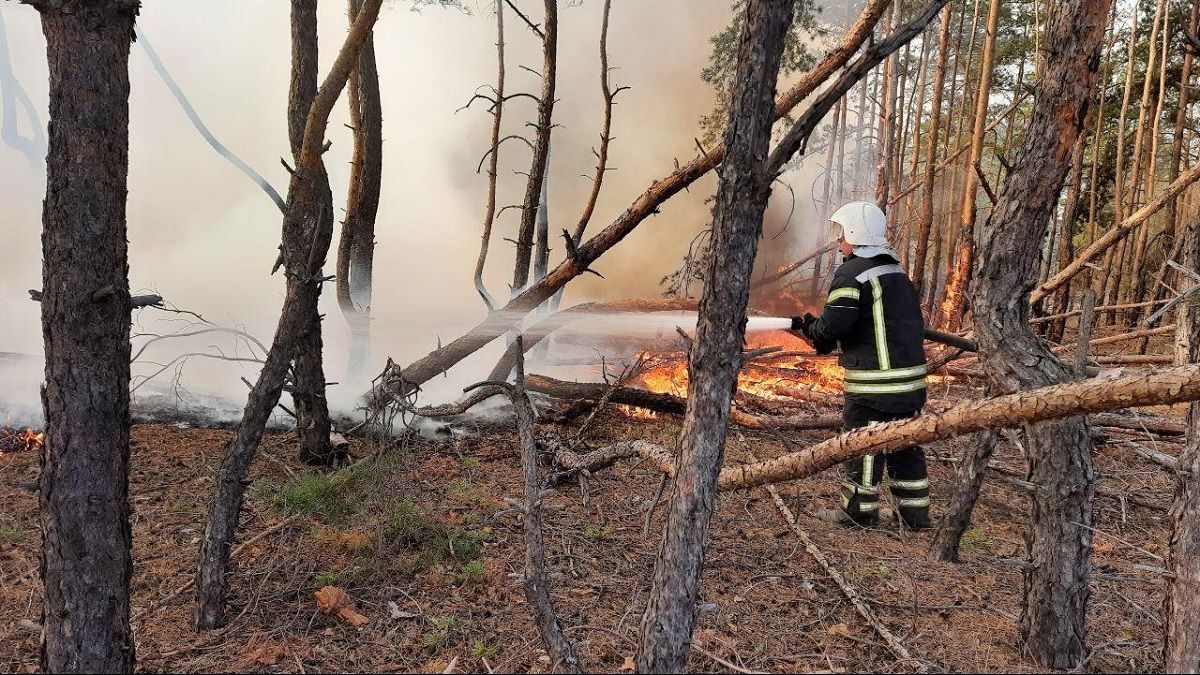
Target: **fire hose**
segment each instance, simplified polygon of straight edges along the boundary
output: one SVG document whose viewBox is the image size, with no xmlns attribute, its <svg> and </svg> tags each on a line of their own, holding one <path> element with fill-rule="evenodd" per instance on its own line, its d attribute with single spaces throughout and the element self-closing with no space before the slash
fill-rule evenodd
<svg viewBox="0 0 1200 675">
<path fill-rule="evenodd" d="M 936 330 L 928 327 L 924 329 L 924 336 L 925 340 L 938 343 L 955 348 L 975 353 L 979 350 L 976 341 L 954 334 Z M 791 330 L 802 335 L 799 329 L 804 320 L 804 317 L 791 317 Z"/>
</svg>

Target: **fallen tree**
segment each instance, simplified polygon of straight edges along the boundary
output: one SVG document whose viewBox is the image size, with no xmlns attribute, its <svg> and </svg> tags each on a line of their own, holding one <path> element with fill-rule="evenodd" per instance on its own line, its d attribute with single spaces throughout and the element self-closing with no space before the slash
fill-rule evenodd
<svg viewBox="0 0 1200 675">
<path fill-rule="evenodd" d="M 1200 401 L 1200 363 L 1110 378 L 1096 378 L 1026 390 L 1012 394 L 956 405 L 943 410 L 904 420 L 863 427 L 774 459 L 725 468 L 720 472 L 719 486 L 722 491 L 744 489 L 809 477 L 847 460 L 869 454 L 876 454 L 989 429 L 1011 428 L 1078 415 L 1111 411 L 1118 409 Z M 674 474 L 674 461 L 663 461 L 673 454 L 660 446 L 647 443 L 631 444 L 627 447 L 666 473 Z"/>
<path fill-rule="evenodd" d="M 665 393 L 652 392 L 634 387 L 619 386 L 615 387 L 601 383 L 582 383 L 568 382 L 536 374 L 528 374 L 524 383 L 528 390 L 567 400 L 579 400 L 598 401 L 606 396 L 611 403 L 636 407 L 656 412 L 679 415 L 685 413 L 687 399 Z M 804 430 L 841 428 L 842 424 L 841 414 L 823 415 L 810 415 L 766 416 L 754 415 L 732 409 L 730 421 L 741 426 L 754 429 Z"/>
</svg>

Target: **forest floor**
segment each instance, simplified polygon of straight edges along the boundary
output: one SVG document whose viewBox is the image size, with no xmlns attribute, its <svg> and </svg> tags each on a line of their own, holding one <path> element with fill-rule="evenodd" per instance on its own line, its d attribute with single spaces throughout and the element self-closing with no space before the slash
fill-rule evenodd
<svg viewBox="0 0 1200 675">
<path fill-rule="evenodd" d="M 518 517 L 501 498 L 520 496 L 519 456 L 514 433 L 493 431 L 441 443 L 418 438 L 334 475 L 320 475 L 294 460 L 294 439 L 286 432 L 266 436 L 254 474 L 241 542 L 251 541 L 236 557 L 230 625 L 214 633 L 198 634 L 191 628 L 192 593 L 184 589 L 193 575 L 214 473 L 229 431 L 156 424 L 135 426 L 131 491 L 135 558 L 133 612 L 140 671 L 443 671 L 455 658 L 457 671 L 544 671 L 548 664 L 519 587 L 524 545 Z M 901 531 L 893 524 L 866 531 L 834 528 L 807 515 L 837 502 L 838 477 L 827 474 L 778 486 L 810 536 L 914 655 L 936 671 L 1030 671 L 1018 648 L 1027 493 L 995 472 L 986 484 L 958 564 L 930 562 L 926 553 L 932 534 Z M 764 489 L 721 495 L 703 577 L 702 601 L 716 606 L 700 619 L 690 665 L 694 671 L 913 672 L 913 665 L 898 662 L 799 542 Z M 558 488 L 545 519 L 552 599 L 587 671 L 629 670 L 659 541 L 666 495 L 655 513 L 648 538 L 642 523 L 660 479 L 652 468 L 623 463 L 592 477 L 586 506 L 574 481 Z M 1160 668 L 1163 577 L 1155 571 L 1166 554 L 1173 476 L 1118 443 L 1106 443 L 1094 452 L 1101 485 L 1141 500 L 1098 498 L 1087 671 L 1146 671 Z M 0 671 L 32 672 L 38 665 L 40 597 L 36 496 L 26 485 L 37 477 L 37 452 L 8 452 L 0 461 Z M 633 419 L 613 409 L 596 418 L 587 434 L 593 446 L 637 437 L 672 446 L 679 432 L 679 418 Z M 970 439 L 934 443 L 928 450 L 937 515 L 952 488 L 953 464 Z M 769 434 L 731 433 L 727 463 L 774 457 L 787 449 Z M 313 593 L 327 585 L 347 592 L 366 622 L 358 626 L 319 611 Z M 1010 441 L 998 448 L 996 462 L 1022 474 L 1020 449 Z M 829 436 L 827 432 L 807 432 L 790 436 L 801 444 Z M 362 459 L 374 450 L 355 440 L 351 451 Z"/>
</svg>

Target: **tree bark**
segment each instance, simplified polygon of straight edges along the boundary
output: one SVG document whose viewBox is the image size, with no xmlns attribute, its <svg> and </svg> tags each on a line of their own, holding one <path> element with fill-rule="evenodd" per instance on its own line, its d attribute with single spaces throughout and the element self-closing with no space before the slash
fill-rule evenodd
<svg viewBox="0 0 1200 675">
<path fill-rule="evenodd" d="M 766 162 L 774 116 L 774 95 L 784 42 L 793 14 L 793 0 L 749 0 L 739 45 L 737 72 L 731 94 L 730 117 L 724 140 L 729 153 L 721 168 L 713 221 L 710 263 L 689 364 L 689 396 L 680 439 L 680 458 L 647 608 L 643 618 L 636 660 L 640 672 L 684 672 L 689 655 L 708 525 L 715 507 L 717 477 L 721 467 L 732 395 L 735 390 L 744 338 L 750 278 L 774 173 Z"/>
<path fill-rule="evenodd" d="M 229 554 L 235 535 L 251 465 L 267 421 L 280 396 L 289 366 L 302 335 L 313 326 L 308 308 L 315 305 L 323 278 L 321 270 L 332 239 L 332 227 L 319 218 L 324 171 L 321 160 L 328 119 L 377 17 L 382 0 L 365 0 L 336 60 L 310 105 L 295 170 L 291 178 L 283 224 L 281 259 L 287 278 L 285 299 L 276 331 L 259 377 L 250 393 L 241 422 L 237 425 L 217 475 L 217 488 L 209 507 L 204 539 L 201 547 L 196 586 L 197 599 L 196 622 L 199 630 L 217 628 L 225 622 L 225 598 L 228 586 Z"/>
<path fill-rule="evenodd" d="M 350 331 L 347 373 L 351 382 L 357 384 L 368 380 L 371 354 L 371 316 L 374 234 L 380 198 L 382 171 L 382 114 L 379 80 L 372 35 L 368 38 L 348 84 L 351 123 L 353 136 L 353 153 L 346 206 L 338 247 L 336 289 L 339 305 Z M 349 18 L 352 25 L 364 0 L 349 0 Z"/>
<path fill-rule="evenodd" d="M 1200 404 L 1193 403 L 1188 409 L 1186 445 L 1179 458 L 1178 467 L 1182 470 L 1178 475 L 1172 514 L 1173 518 L 1168 569 L 1172 572 L 1165 595 L 1164 622 L 1165 627 L 1164 666 L 1165 672 L 1200 673 L 1200 632 L 1196 630 L 1195 620 L 1200 610 Z M 1195 363 L 1200 361 L 1200 311 L 1193 303 L 1182 303 L 1179 310 L 1176 341 L 1179 349 L 1176 360 L 1181 363 Z M 1189 226 L 1184 239 L 1184 265 L 1190 269 L 1200 269 L 1200 227 L 1194 223 Z"/>
<path fill-rule="evenodd" d="M 47 43 L 50 113 L 46 195 L 43 205 L 43 269 L 42 324 L 46 365 L 42 396 L 46 434 L 41 457 L 39 505 L 43 537 L 41 575 L 45 595 L 41 665 L 47 672 L 132 672 L 135 663 L 134 642 L 130 627 L 131 535 L 128 490 L 129 455 L 130 299 L 128 284 L 126 209 L 128 158 L 129 83 L 128 58 L 140 2 L 126 0 L 72 1 L 38 6 Z"/>
<path fill-rule="evenodd" d="M 338 459 L 329 441 L 331 424 L 325 390 L 321 317 L 318 307 L 321 287 L 319 283 L 297 296 L 297 310 L 302 312 L 292 363 L 293 396 L 301 460 L 315 464 L 332 464 Z M 294 161 L 298 164 L 303 142 L 308 112 L 317 93 L 318 66 L 317 13 L 317 0 L 291 0 L 292 67 L 288 109 L 289 137 Z M 332 196 L 323 161 L 318 159 L 314 191 L 309 207 L 313 212 L 303 217 L 316 220 L 315 230 L 323 239 L 325 231 L 332 232 L 333 222 Z M 301 274 L 300 269 L 307 269 L 309 262 L 294 260 L 292 268 L 285 265 L 285 274 Z M 293 248 L 308 247 L 312 239 L 290 243 Z M 281 249 L 281 259 L 286 260 L 288 253 Z M 327 241 L 321 248 L 328 250 Z M 322 263 L 325 257 L 323 252 L 320 256 Z"/>
<path fill-rule="evenodd" d="M 535 126 L 536 136 L 533 146 L 533 157 L 529 171 L 518 234 L 512 293 L 518 294 L 525 290 L 529 280 L 537 217 L 548 160 L 553 111 L 555 100 L 558 26 L 557 11 L 557 0 L 544 0 L 545 14 L 543 36 L 543 50 L 542 87 L 538 102 L 538 119 Z"/>
<path fill-rule="evenodd" d="M 1032 117 L 1009 178 L 986 225 L 980 243 L 981 261 L 974 296 L 975 320 L 983 365 L 997 391 L 1009 392 L 1073 380 L 1073 372 L 1036 337 L 1029 324 L 1029 303 L 1024 297 L 1036 283 L 1041 248 L 1091 102 L 1111 0 L 1063 0 L 1050 22 L 1045 43 L 1054 45 L 1055 55 L 1044 64 L 1036 89 Z M 1039 491 L 1032 503 L 1032 523 L 1027 545 L 1033 562 L 1026 574 L 1025 603 L 1020 624 L 1024 648 L 1040 667 L 1076 668 L 1086 656 L 1086 607 L 1089 596 L 1092 501 L 1096 491 L 1087 418 L 1077 417 L 1024 428 L 1030 457 L 1030 480 Z"/>
</svg>

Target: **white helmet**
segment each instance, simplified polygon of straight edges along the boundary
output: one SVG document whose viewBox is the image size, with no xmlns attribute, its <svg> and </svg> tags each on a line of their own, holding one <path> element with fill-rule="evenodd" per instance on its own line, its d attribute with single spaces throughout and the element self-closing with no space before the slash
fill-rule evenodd
<svg viewBox="0 0 1200 675">
<path fill-rule="evenodd" d="M 883 211 L 873 203 L 864 201 L 854 201 L 843 206 L 830 216 L 830 221 L 836 223 L 842 227 L 844 240 L 853 246 L 889 246 L 886 234 L 887 219 Z"/>
</svg>

